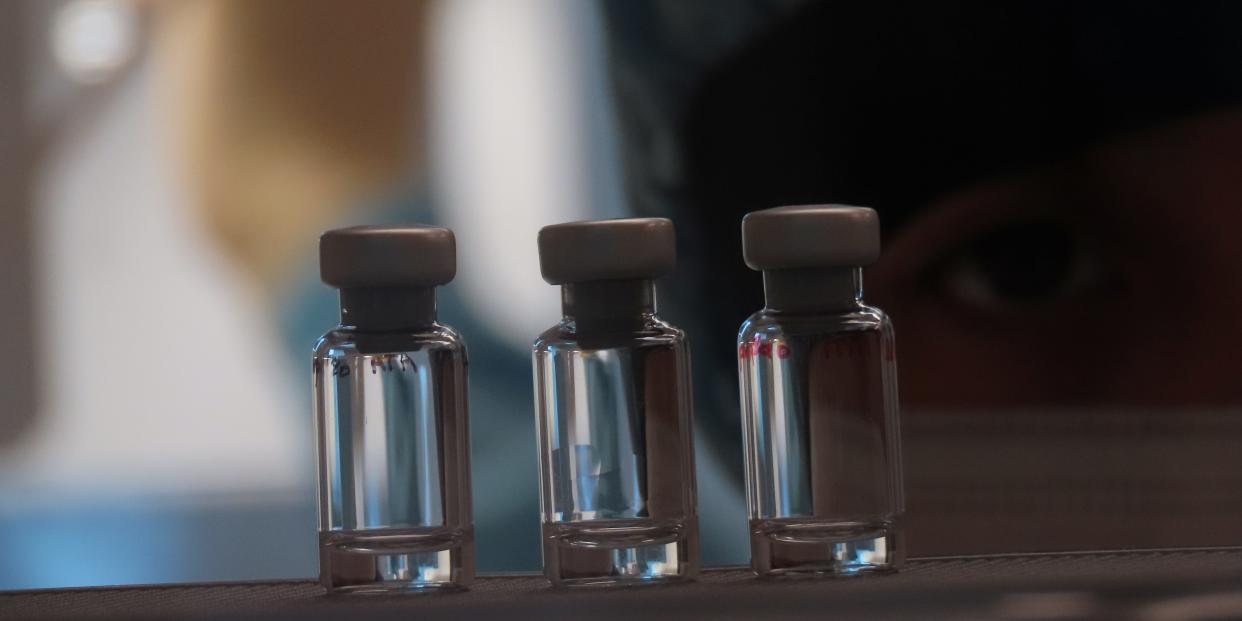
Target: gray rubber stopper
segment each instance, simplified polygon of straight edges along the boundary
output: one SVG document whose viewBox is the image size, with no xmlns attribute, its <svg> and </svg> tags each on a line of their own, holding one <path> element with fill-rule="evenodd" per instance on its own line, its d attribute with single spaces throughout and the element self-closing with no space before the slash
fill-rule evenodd
<svg viewBox="0 0 1242 621">
<path fill-rule="evenodd" d="M 361 226 L 331 230 L 320 237 L 320 275 L 323 282 L 336 288 L 345 289 L 380 287 L 432 287 L 448 283 L 454 278 L 456 270 L 455 236 L 450 229 L 421 225 L 402 226 Z"/>
<path fill-rule="evenodd" d="M 676 259 L 674 224 L 666 218 L 632 218 L 622 219 L 570 222 L 548 226 L 540 230 L 538 238 L 541 272 L 545 281 L 554 285 L 601 280 L 654 279 L 667 274 L 675 267 Z"/>
<path fill-rule="evenodd" d="M 750 213 L 743 218 L 742 227 L 743 253 L 746 264 L 757 271 L 817 267 L 859 267 L 873 264 L 880 256 L 880 233 L 877 213 L 871 208 L 839 205 L 805 205 L 773 208 Z"/>
</svg>

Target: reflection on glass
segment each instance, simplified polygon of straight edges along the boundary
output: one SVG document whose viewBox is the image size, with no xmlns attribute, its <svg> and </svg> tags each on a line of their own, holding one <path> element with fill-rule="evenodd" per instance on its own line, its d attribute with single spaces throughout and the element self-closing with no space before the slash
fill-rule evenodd
<svg viewBox="0 0 1242 621">
<path fill-rule="evenodd" d="M 860 305 L 842 314 L 802 315 L 763 310 L 744 323 L 739 338 L 739 362 L 753 568 L 762 575 L 809 573 L 848 574 L 894 568 L 902 561 L 896 526 L 903 510 L 893 331 L 882 311 Z"/>
<path fill-rule="evenodd" d="M 446 586 L 464 586 L 473 575 L 473 531 L 471 526 L 465 349 L 454 331 L 435 324 L 414 334 L 365 334 L 346 329 L 333 330 L 322 339 L 314 354 L 313 373 L 319 442 L 321 577 L 328 590 L 340 591 L 417 589 Z"/>
<path fill-rule="evenodd" d="M 543 334 L 535 344 L 534 357 L 536 405 L 540 445 L 541 495 L 545 573 L 554 584 L 580 584 L 657 581 L 690 577 L 697 573 L 698 544 L 694 481 L 688 351 L 683 333 L 647 313 L 636 330 L 590 337 L 579 335 L 571 318 Z"/>
</svg>

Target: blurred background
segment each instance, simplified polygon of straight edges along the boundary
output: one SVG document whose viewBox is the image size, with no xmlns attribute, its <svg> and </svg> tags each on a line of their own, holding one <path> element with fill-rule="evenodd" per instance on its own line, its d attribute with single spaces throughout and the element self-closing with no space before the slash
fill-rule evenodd
<svg viewBox="0 0 1242 621">
<path fill-rule="evenodd" d="M 734 344 L 738 324 L 762 304 L 760 278 L 741 263 L 739 221 L 746 211 L 788 203 L 839 202 L 876 206 L 884 224 L 885 257 L 867 272 L 867 299 L 893 315 L 900 352 L 910 555 L 1242 544 L 1242 383 L 1237 355 L 1242 335 L 1242 5 L 1235 3 L 844 3 L 807 0 L 454 0 L 335 2 L 216 0 L 13 0 L 0 4 L 0 311 L 8 336 L 0 377 L 0 589 L 313 576 L 317 570 L 308 352 L 317 337 L 337 322 L 336 294 L 317 281 L 317 237 L 323 229 L 358 223 L 428 222 L 453 227 L 459 239 L 459 277 L 440 294 L 441 319 L 462 331 L 470 347 L 475 506 L 480 570 L 530 570 L 539 567 L 537 491 L 528 350 L 532 337 L 559 320 L 559 293 L 539 278 L 534 233 L 547 222 L 632 215 L 674 217 L 681 264 L 660 286 L 661 314 L 687 330 L 694 344 L 699 487 L 705 563 L 747 562 Z"/>
</svg>

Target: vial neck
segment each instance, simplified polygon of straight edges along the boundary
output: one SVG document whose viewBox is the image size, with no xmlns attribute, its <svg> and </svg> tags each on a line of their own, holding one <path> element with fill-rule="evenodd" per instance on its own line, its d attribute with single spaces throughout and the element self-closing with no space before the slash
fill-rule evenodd
<svg viewBox="0 0 1242 621">
<path fill-rule="evenodd" d="M 763 272 L 766 305 L 768 310 L 780 312 L 815 313 L 820 312 L 844 312 L 858 307 L 862 301 L 862 269 L 858 267 L 833 267 L 829 268 L 806 268 L 767 270 Z"/>
<path fill-rule="evenodd" d="M 577 331 L 585 334 L 635 330 L 643 326 L 655 310 L 654 282 L 648 279 L 630 279 L 626 280 L 608 280 L 567 283 L 562 286 L 562 310 L 565 318 L 574 321 Z"/>
<path fill-rule="evenodd" d="M 361 331 L 374 332 L 391 331 L 431 325 L 436 319 L 436 308 L 435 291 L 433 287 L 369 287 L 340 289 L 341 325 L 352 326 Z"/>
</svg>

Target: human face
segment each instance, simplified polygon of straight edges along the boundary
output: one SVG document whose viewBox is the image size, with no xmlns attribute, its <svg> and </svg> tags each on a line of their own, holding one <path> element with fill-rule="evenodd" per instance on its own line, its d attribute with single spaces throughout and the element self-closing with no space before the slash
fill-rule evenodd
<svg viewBox="0 0 1242 621">
<path fill-rule="evenodd" d="M 1099 145 L 1060 163 L 970 187 L 935 200 L 893 235 L 880 262 L 868 271 L 866 297 L 892 314 L 899 329 L 903 402 L 913 406 L 968 407 L 1079 405 L 1221 406 L 1242 401 L 1235 360 L 1242 345 L 1242 248 L 1242 110 L 1180 122 Z"/>
</svg>

